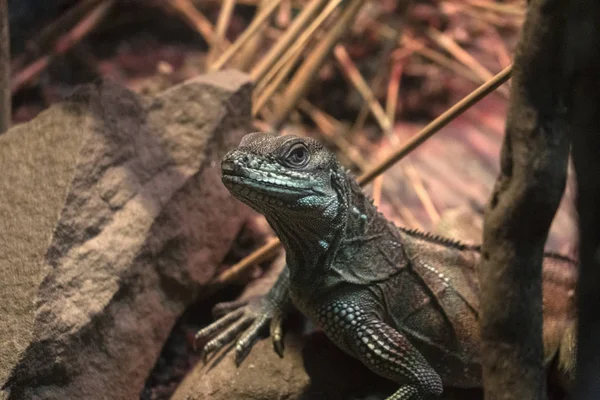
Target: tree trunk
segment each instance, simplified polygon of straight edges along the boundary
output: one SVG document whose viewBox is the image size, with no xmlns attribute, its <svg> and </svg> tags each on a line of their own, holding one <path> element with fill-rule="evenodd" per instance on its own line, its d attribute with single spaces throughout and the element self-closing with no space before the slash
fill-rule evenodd
<svg viewBox="0 0 600 400">
<path fill-rule="evenodd" d="M 541 270 L 544 247 L 550 226 L 564 191 L 569 150 L 565 110 L 563 102 L 566 89 L 561 64 L 566 0 L 531 0 L 515 59 L 512 88 L 505 137 L 501 153 L 501 170 L 485 214 L 480 280 L 481 284 L 481 320 L 483 382 L 486 400 L 531 399 L 545 399 L 546 383 L 543 363 Z"/>
</svg>

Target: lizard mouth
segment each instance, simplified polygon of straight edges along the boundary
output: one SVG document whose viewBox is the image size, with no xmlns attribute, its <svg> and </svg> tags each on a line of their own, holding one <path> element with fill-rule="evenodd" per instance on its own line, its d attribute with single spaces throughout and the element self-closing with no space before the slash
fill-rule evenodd
<svg viewBox="0 0 600 400">
<path fill-rule="evenodd" d="M 283 173 L 270 170 L 264 170 L 247 166 L 243 166 L 233 161 L 225 160 L 221 164 L 222 178 L 223 184 L 243 185 L 255 188 L 261 190 L 288 193 L 304 193 L 308 194 L 321 193 L 312 186 L 308 186 L 304 180 L 297 174 L 293 176 Z"/>
<path fill-rule="evenodd" d="M 274 178 L 262 178 L 254 176 L 250 176 L 222 173 L 222 182 L 227 186 L 238 187 L 246 187 L 261 191 L 273 193 L 305 194 L 308 192 L 313 192 L 312 188 L 306 188 L 289 186 L 279 182 Z"/>
<path fill-rule="evenodd" d="M 304 187 L 287 183 L 290 177 L 280 176 L 271 172 L 268 173 L 257 170 L 230 170 L 226 168 L 222 168 L 222 182 L 234 196 L 250 205 L 260 203 L 277 207 L 291 207 L 299 200 L 307 196 L 313 195 L 317 192 L 311 187 Z"/>
</svg>

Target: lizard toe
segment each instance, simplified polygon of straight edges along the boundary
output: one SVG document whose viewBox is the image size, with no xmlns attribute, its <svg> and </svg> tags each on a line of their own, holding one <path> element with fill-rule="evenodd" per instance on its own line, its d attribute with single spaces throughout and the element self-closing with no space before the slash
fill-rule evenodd
<svg viewBox="0 0 600 400">
<path fill-rule="evenodd" d="M 235 357 L 236 365 L 239 366 L 249 353 L 254 344 L 258 339 L 259 335 L 265 330 L 266 326 L 269 321 L 269 316 L 263 315 L 256 319 L 238 340 L 236 344 L 235 351 Z"/>
<path fill-rule="evenodd" d="M 240 309 L 225 315 L 218 320 L 214 322 L 206 327 L 200 330 L 196 333 L 195 338 L 194 345 L 201 341 L 213 336 L 224 329 L 225 329 L 240 318 L 244 312 Z"/>
<path fill-rule="evenodd" d="M 206 363 L 207 358 L 210 353 L 215 352 L 219 350 L 224 346 L 229 343 L 241 332 L 245 329 L 252 323 L 253 319 L 249 317 L 245 316 L 238 320 L 217 336 L 206 344 L 203 349 L 203 358 Z"/>
<path fill-rule="evenodd" d="M 218 319 L 234 311 L 236 311 L 247 305 L 249 302 L 246 300 L 233 300 L 235 301 L 223 302 L 217 304 L 213 307 L 212 312 L 213 318 Z"/>
</svg>

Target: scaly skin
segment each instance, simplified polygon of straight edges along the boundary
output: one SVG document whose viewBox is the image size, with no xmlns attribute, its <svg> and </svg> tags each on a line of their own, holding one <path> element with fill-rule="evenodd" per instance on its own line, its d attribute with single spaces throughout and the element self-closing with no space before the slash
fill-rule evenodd
<svg viewBox="0 0 600 400">
<path fill-rule="evenodd" d="M 238 148 L 225 156 L 222 163 L 223 182 L 234 196 L 264 215 L 281 240 L 286 251 L 287 267 L 267 296 L 260 302 L 240 307 L 238 303 L 219 307 L 228 314 L 196 334 L 199 340 L 217 335 L 203 347 L 206 354 L 217 350 L 243 332 L 236 345 L 236 359 L 239 364 L 247 354 L 260 333 L 270 322 L 275 351 L 283 355 L 281 323 L 290 300 L 300 311 L 320 325 L 328 337 L 339 347 L 362 362 L 377 374 L 397 382 L 401 387 L 387 400 L 430 399 L 442 394 L 442 385 L 457 387 L 477 387 L 481 385 L 478 318 L 479 290 L 477 267 L 480 256 L 479 248 L 428 234 L 397 227 L 384 218 L 362 192 L 353 178 L 339 165 L 334 156 L 315 140 L 254 132 L 244 137 Z M 559 255 L 547 254 L 544 261 L 544 339 L 547 364 L 556 366 L 568 382 L 572 378 L 575 352 L 574 332 L 575 320 L 574 306 L 575 268 L 573 261 Z"/>
</svg>

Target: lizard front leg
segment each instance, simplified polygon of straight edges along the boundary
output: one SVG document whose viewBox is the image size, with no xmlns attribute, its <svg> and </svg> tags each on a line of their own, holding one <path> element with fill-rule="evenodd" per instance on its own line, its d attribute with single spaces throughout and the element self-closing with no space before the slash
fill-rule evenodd
<svg viewBox="0 0 600 400">
<path fill-rule="evenodd" d="M 423 400 L 442 395 L 442 382 L 440 377 L 433 369 L 417 349 L 409 342 L 407 338 L 377 317 L 377 313 L 365 309 L 365 305 L 355 301 L 337 300 L 317 308 L 316 318 L 318 322 L 330 339 L 343 349 L 360 360 L 370 369 L 382 376 L 401 384 L 401 388 L 386 400 Z"/>
<path fill-rule="evenodd" d="M 202 341 L 213 338 L 202 348 L 205 360 L 209 354 L 217 351 L 237 338 L 235 349 L 235 356 L 236 364 L 240 364 L 248 354 L 261 333 L 270 325 L 270 335 L 276 352 L 283 358 L 283 340 L 282 321 L 291 308 L 291 301 L 289 295 L 289 270 L 286 265 L 274 285 L 264 297 L 248 301 L 237 301 L 217 304 L 212 311 L 219 319 L 196 333 L 195 341 Z"/>
</svg>

